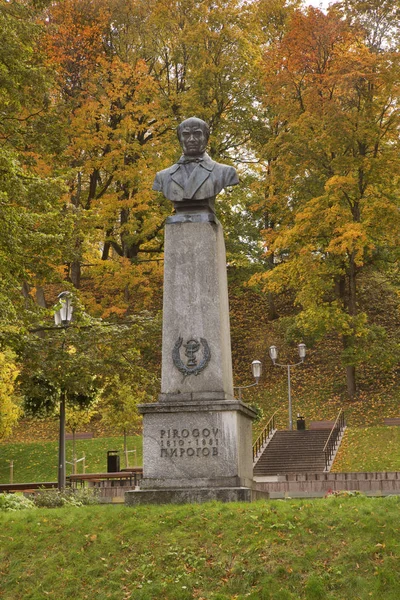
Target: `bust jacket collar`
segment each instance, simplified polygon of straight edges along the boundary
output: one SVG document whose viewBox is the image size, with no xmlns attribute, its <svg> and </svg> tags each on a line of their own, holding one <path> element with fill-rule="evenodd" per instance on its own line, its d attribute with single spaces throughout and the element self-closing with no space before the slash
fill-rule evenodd
<svg viewBox="0 0 400 600">
<path fill-rule="evenodd" d="M 210 156 L 206 153 L 204 153 L 202 160 L 197 165 L 211 172 L 214 169 L 216 162 L 212 160 Z M 176 172 L 176 171 L 182 167 L 182 163 L 177 163 L 171 167 L 171 174 Z M 181 158 L 183 158 L 183 154 Z"/>
<path fill-rule="evenodd" d="M 171 168 L 170 174 L 173 181 L 183 189 L 183 197 L 189 199 L 193 198 L 193 197 L 199 188 L 210 175 L 216 164 L 207 154 L 205 154 L 203 160 L 196 165 L 189 178 L 187 178 L 184 166 L 178 163 Z"/>
</svg>

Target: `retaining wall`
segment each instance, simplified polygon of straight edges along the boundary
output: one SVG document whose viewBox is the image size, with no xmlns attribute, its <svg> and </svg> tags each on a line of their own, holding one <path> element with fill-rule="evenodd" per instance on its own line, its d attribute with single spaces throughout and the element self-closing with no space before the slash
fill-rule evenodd
<svg viewBox="0 0 400 600">
<path fill-rule="evenodd" d="M 255 477 L 255 487 L 256 491 L 268 492 L 271 498 L 300 497 L 321 497 L 337 491 L 358 491 L 368 495 L 400 495 L 400 472 L 363 472 L 359 473 L 312 473 L 279 475 L 275 477 Z"/>
<path fill-rule="evenodd" d="M 266 477 L 255 477 L 253 499 L 264 498 L 268 495 L 271 499 L 280 498 L 304 498 L 321 497 L 339 491 L 358 491 L 366 495 L 377 496 L 400 495 L 400 472 L 362 472 L 358 473 L 320 473 L 290 474 Z M 126 481 L 118 482 L 100 481 L 93 485 L 97 490 L 100 502 L 123 502 L 125 491 L 135 489 Z"/>
</svg>

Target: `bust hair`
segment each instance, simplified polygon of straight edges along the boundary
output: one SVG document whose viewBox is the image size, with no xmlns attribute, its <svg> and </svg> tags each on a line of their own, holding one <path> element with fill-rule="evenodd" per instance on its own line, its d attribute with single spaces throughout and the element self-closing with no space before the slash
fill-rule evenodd
<svg viewBox="0 0 400 600">
<path fill-rule="evenodd" d="M 204 121 L 196 117 L 190 117 L 179 124 L 177 128 L 177 135 L 180 142 L 181 138 L 181 133 L 185 126 L 189 126 L 198 125 L 203 131 L 208 141 L 210 134 L 210 130 L 208 124 Z"/>
</svg>

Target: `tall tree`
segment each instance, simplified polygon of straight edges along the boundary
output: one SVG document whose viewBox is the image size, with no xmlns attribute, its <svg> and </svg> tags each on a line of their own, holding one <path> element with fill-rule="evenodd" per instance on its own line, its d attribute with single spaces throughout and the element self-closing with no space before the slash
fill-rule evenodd
<svg viewBox="0 0 400 600">
<path fill-rule="evenodd" d="M 366 347 L 375 339 L 367 313 L 359 308 L 357 283 L 363 272 L 381 271 L 387 257 L 394 257 L 398 254 L 400 227 L 398 182 L 399 162 L 398 144 L 399 112 L 399 63 L 393 50 L 383 47 L 379 50 L 366 44 L 365 31 L 351 26 L 334 11 L 326 14 L 310 7 L 305 13 L 296 13 L 285 36 L 266 52 L 263 67 L 264 103 L 271 106 L 279 127 L 278 136 L 267 149 L 273 159 L 265 184 L 273 183 L 276 194 L 265 199 L 268 209 L 278 204 L 280 228 L 265 233 L 265 251 L 274 254 L 277 268 L 257 279 L 266 281 L 267 289 L 283 290 L 286 286 L 295 290 L 297 304 L 303 309 L 296 320 L 303 331 L 317 337 L 331 330 L 340 334 L 343 345 L 343 362 L 346 368 L 348 394 L 353 397 L 356 392 L 355 367 L 367 358 Z"/>
<path fill-rule="evenodd" d="M 65 199 L 69 226 L 64 255 L 68 277 L 76 287 L 84 289 L 86 305 L 99 315 L 124 314 L 150 304 L 152 294 L 158 299 L 163 223 L 171 208 L 170 204 L 150 190 L 155 172 L 175 159 L 179 152 L 174 129 L 183 117 L 197 114 L 209 122 L 213 132 L 211 154 L 228 158 L 242 151 L 252 125 L 251 116 L 246 112 L 252 108 L 251 90 L 246 72 L 251 44 L 245 40 L 250 28 L 250 19 L 242 5 L 234 0 L 213 2 L 193 0 L 171 4 L 164 1 L 66 0 L 51 3 L 44 19 L 47 30 L 46 48 L 48 63 L 56 72 L 56 84 L 53 91 L 53 114 L 59 118 L 61 146 L 55 154 L 54 168 L 63 172 L 69 186 Z M 82 273 L 90 278 L 90 286 L 82 282 Z"/>
<path fill-rule="evenodd" d="M 159 105 L 157 87 L 139 51 L 126 52 L 120 39 L 119 24 L 121 19 L 114 1 L 69 0 L 62 3 L 53 3 L 46 18 L 48 23 L 47 50 L 49 63 L 55 66 L 57 73 L 57 85 L 55 89 L 55 111 L 61 116 L 65 140 L 57 161 L 69 183 L 69 192 L 65 198 L 71 221 L 69 250 L 65 252 L 64 259 L 68 267 L 68 276 L 77 289 L 81 287 L 82 266 L 88 264 L 93 281 L 103 299 L 100 305 L 93 294 L 86 294 L 87 304 L 104 316 L 127 311 L 133 296 L 137 302 L 140 295 L 139 285 L 149 277 L 138 264 L 138 257 L 141 252 L 146 259 L 160 252 L 162 224 L 170 208 L 159 201 L 151 191 L 152 177 L 157 168 L 161 151 L 157 141 L 166 129 L 166 123 Z M 114 279 L 119 283 L 107 294 L 102 280 L 110 282 Z"/>
<path fill-rule="evenodd" d="M 0 48 L 0 101 L 2 108 L 0 114 L 0 264 L 1 281 L 0 286 L 0 307 L 2 328 L 17 320 L 17 310 L 22 304 L 21 287 L 28 296 L 30 288 L 38 288 L 45 280 L 56 277 L 55 266 L 62 233 L 60 228 L 61 216 L 58 201 L 63 185 L 56 177 L 51 177 L 41 153 L 44 144 L 40 139 L 40 124 L 48 109 L 49 97 L 49 74 L 45 68 L 40 48 L 41 30 L 36 23 L 36 13 L 29 2 L 12 2 L 0 3 L 0 25 L 2 33 Z"/>
</svg>

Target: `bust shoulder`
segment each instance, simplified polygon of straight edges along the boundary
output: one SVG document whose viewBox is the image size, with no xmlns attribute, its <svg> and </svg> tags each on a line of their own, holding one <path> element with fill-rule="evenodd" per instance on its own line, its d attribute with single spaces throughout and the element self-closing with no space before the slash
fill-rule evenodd
<svg viewBox="0 0 400 600">
<path fill-rule="evenodd" d="M 175 172 L 179 167 L 178 163 L 173 165 L 156 173 L 156 176 L 160 176 L 161 178 L 165 176 Z"/>
<path fill-rule="evenodd" d="M 229 186 L 238 184 L 239 180 L 235 168 L 229 165 L 224 164 L 220 163 L 215 163 L 215 168 L 219 176 L 223 178 L 224 182 L 224 186 Z"/>
</svg>

